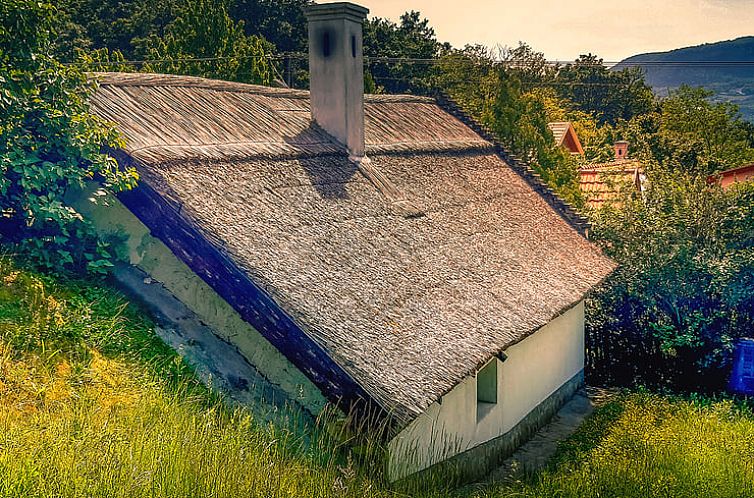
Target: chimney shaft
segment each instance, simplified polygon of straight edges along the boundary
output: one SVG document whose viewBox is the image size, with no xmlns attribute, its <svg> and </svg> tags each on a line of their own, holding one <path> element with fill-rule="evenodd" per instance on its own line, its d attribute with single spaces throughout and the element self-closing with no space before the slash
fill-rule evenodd
<svg viewBox="0 0 754 498">
<path fill-rule="evenodd" d="M 315 4 L 304 8 L 308 22 L 310 77 L 310 94 L 312 118 L 327 132 L 347 147 L 349 154 L 355 158 L 363 157 L 365 152 L 364 125 L 364 84 L 362 39 L 364 22 L 369 9 L 347 2 L 325 4 Z"/>
<path fill-rule="evenodd" d="M 625 141 L 616 141 L 614 144 L 615 160 L 622 160 L 627 158 L 628 152 L 629 142 Z"/>
</svg>

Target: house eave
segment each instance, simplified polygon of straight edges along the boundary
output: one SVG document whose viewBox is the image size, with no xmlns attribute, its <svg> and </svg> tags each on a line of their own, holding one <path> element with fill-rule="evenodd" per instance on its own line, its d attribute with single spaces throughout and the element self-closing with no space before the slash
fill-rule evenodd
<svg viewBox="0 0 754 498">
<path fill-rule="evenodd" d="M 181 213 L 180 206 L 176 206 L 150 186 L 148 182 L 141 180 L 134 189 L 117 193 L 118 200 L 150 230 L 151 234 L 162 242 L 184 263 L 231 306 L 238 314 L 276 348 L 320 390 L 327 400 L 339 407 L 346 413 L 353 413 L 374 421 L 388 420 L 393 424 L 408 423 L 386 409 L 346 372 L 272 297 L 239 268 L 228 254 L 220 248 L 216 242 L 209 240 L 194 223 Z M 134 166 L 139 162 L 123 150 L 109 150 L 109 154 L 115 158 L 121 166 Z"/>
</svg>

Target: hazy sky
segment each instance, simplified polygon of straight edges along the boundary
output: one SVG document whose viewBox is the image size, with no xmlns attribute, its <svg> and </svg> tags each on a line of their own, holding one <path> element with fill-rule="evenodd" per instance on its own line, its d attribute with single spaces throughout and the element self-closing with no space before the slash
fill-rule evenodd
<svg viewBox="0 0 754 498">
<path fill-rule="evenodd" d="M 563 0 L 555 2 L 540 0 L 350 0 L 370 8 L 370 14 L 395 20 L 406 10 L 419 10 L 436 30 L 439 39 L 460 47 L 468 43 L 515 46 L 520 41 L 525 41 L 535 49 L 544 53 L 548 59 L 571 60 L 583 53 L 593 52 L 607 61 L 616 61 L 638 53 L 665 50 L 754 34 L 754 0 Z"/>
</svg>

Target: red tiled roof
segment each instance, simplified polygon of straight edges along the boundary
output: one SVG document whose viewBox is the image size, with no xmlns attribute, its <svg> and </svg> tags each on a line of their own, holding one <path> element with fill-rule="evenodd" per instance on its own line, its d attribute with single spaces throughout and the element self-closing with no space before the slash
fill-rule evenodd
<svg viewBox="0 0 754 498">
<path fill-rule="evenodd" d="M 715 175 L 711 175 L 707 180 L 711 183 L 719 182 L 722 187 L 726 188 L 735 183 L 754 180 L 754 163 L 753 163 L 739 167 L 731 169 Z"/>
<path fill-rule="evenodd" d="M 613 162 L 593 164 L 582 166 L 579 170 L 579 186 L 585 197 L 588 207 L 599 208 L 608 203 L 619 203 L 622 188 L 629 185 L 640 191 L 643 178 L 643 169 L 639 160 L 618 160 Z"/>
</svg>

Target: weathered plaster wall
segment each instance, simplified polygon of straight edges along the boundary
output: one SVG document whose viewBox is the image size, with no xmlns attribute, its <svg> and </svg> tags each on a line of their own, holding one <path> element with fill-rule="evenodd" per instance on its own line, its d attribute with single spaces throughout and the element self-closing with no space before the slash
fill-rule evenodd
<svg viewBox="0 0 754 498">
<path fill-rule="evenodd" d="M 258 332 L 240 317 L 238 313 L 183 263 L 160 241 L 150 235 L 149 229 L 138 220 L 129 210 L 113 197 L 100 198 L 97 205 L 88 201 L 97 187 L 93 185 L 84 192 L 72 194 L 74 205 L 83 215 L 92 220 L 100 233 L 119 233 L 126 236 L 127 259 L 150 275 L 155 280 L 161 283 L 218 334 L 225 340 L 236 346 L 252 365 L 266 378 L 315 415 L 325 406 L 326 400 L 316 386 Z"/>
<path fill-rule="evenodd" d="M 476 382 L 475 375 L 466 379 L 413 422 L 390 442 L 390 474 L 393 479 L 399 479 L 507 433 L 562 386 L 581 373 L 584 363 L 584 307 L 583 301 L 524 340 L 506 350 L 507 360 L 497 360 L 497 404 L 480 406 L 484 413 L 478 413 Z"/>
</svg>

